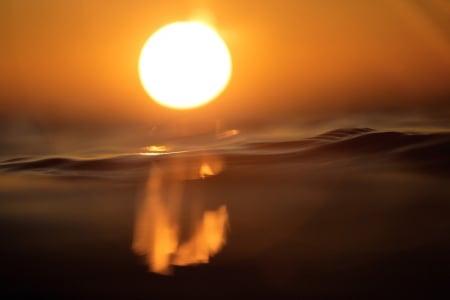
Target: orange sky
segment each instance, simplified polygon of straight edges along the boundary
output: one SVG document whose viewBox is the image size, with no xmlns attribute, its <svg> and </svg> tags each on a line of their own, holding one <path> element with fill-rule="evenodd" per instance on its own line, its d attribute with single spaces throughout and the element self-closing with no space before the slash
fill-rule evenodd
<svg viewBox="0 0 450 300">
<path fill-rule="evenodd" d="M 450 87 L 450 3 L 446 0 L 386 0 L 370 1 L 350 0 L 340 1 L 324 0 L 312 1 L 290 0 L 230 0 L 226 1 L 212 0 L 136 0 L 39 0 L 3 0 L 0 5 L 0 27 L 4 31 L 1 50 L 2 59 L 0 113 L 13 115 L 24 114 L 33 118 L 54 120 L 152 120 L 173 113 L 150 100 L 140 85 L 137 69 L 137 59 L 142 46 L 149 35 L 161 26 L 174 21 L 190 19 L 196 16 L 208 16 L 228 44 L 233 58 L 233 76 L 228 88 L 216 101 L 192 114 L 206 113 L 223 118 L 245 118 L 288 114 L 295 115 L 310 110 L 316 111 L 344 108 L 375 107 L 380 104 L 408 105 L 419 102 L 447 101 Z"/>
</svg>

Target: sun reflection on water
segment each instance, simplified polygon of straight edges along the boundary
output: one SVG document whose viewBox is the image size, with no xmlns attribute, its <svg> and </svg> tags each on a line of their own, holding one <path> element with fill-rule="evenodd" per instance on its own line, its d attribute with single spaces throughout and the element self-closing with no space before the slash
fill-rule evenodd
<svg viewBox="0 0 450 300">
<path fill-rule="evenodd" d="M 146 185 L 146 189 L 138 210 L 132 247 L 135 253 L 144 257 L 150 271 L 162 274 L 171 274 L 172 266 L 183 266 L 204 263 L 208 263 L 211 257 L 220 251 L 225 244 L 228 226 L 228 212 L 225 204 L 214 210 L 205 210 L 201 208 L 201 199 L 193 198 L 188 205 L 183 205 L 185 193 L 185 186 L 186 180 L 201 180 L 207 177 L 216 175 L 222 171 L 224 166 L 223 161 L 220 157 L 211 155 L 203 155 L 198 157 L 169 156 L 163 160 L 156 162 L 152 165 Z M 168 151 L 165 147 L 152 148 L 148 151 Z M 181 222 L 182 217 L 188 217 L 186 224 Z M 188 231 L 188 236 L 182 239 L 182 234 Z M 200 208 L 202 214 L 194 213 Z M 191 229 L 182 228 L 183 225 Z"/>
</svg>

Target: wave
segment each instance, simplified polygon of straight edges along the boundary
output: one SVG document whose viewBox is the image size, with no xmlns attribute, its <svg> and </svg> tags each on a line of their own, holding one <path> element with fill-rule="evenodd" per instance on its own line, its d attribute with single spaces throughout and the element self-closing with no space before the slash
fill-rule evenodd
<svg viewBox="0 0 450 300">
<path fill-rule="evenodd" d="M 259 142 L 250 134 L 242 138 L 232 138 L 225 142 L 210 143 L 205 147 L 192 147 L 184 149 L 181 144 L 176 151 L 145 152 L 142 148 L 132 152 L 107 156 L 97 156 L 89 157 L 69 156 L 35 157 L 31 156 L 11 158 L 0 163 L 0 170 L 4 172 L 23 172 L 64 177 L 118 179 L 135 178 L 147 173 L 152 164 L 174 156 L 180 156 L 193 157 L 201 155 L 207 150 L 221 156 L 228 166 L 280 163 L 302 164 L 317 165 L 324 162 L 328 164 L 345 161 L 346 165 L 352 164 L 359 165 L 369 162 L 378 163 L 400 164 L 426 172 L 450 175 L 450 132 L 423 133 L 388 131 L 379 131 L 369 128 L 345 128 L 330 131 L 306 138 L 294 138 L 287 140 L 278 140 L 273 138 L 269 141 Z"/>
</svg>

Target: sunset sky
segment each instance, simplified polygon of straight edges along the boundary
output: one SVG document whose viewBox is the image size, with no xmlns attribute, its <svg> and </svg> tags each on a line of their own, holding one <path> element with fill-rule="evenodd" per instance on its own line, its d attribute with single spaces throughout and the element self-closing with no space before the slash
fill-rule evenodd
<svg viewBox="0 0 450 300">
<path fill-rule="evenodd" d="M 0 5 L 0 14 L 2 69 L 0 81 L 0 115 L 8 118 L 21 117 L 59 122 L 93 121 L 98 122 L 132 121 L 149 122 L 173 114 L 169 109 L 161 107 L 150 99 L 140 84 L 137 68 L 139 53 L 147 38 L 160 27 L 175 21 L 199 18 L 212 23 L 228 45 L 233 59 L 233 72 L 229 86 L 217 100 L 196 112 L 227 119 L 255 119 L 292 117 L 333 111 L 426 108 L 447 111 L 450 92 L 450 2 L 446 0 L 385 0 L 371 1 L 349 0 L 342 1 L 326 0 L 312 1 L 290 0 L 243 1 L 193 0 L 117 0 L 113 1 L 103 0 L 3 0 Z"/>
</svg>

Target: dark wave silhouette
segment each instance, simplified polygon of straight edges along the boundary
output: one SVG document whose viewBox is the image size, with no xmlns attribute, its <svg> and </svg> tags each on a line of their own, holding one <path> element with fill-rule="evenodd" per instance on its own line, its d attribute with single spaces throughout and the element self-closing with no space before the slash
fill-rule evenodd
<svg viewBox="0 0 450 300">
<path fill-rule="evenodd" d="M 343 162 L 347 165 L 356 165 L 368 162 L 398 163 L 422 171 L 450 175 L 450 133 L 414 133 L 387 131 L 379 131 L 369 128 L 346 128 L 333 130 L 328 132 L 307 138 L 286 140 L 272 140 L 268 142 L 253 142 L 250 137 L 243 140 L 232 139 L 227 143 L 222 142 L 209 146 L 213 152 L 222 156 L 229 166 L 252 164 L 288 163 L 316 164 L 320 162 L 335 163 Z M 192 147 L 185 151 L 149 153 L 139 152 L 116 155 L 108 157 L 100 157 L 78 158 L 61 156 L 57 157 L 19 157 L 6 160 L 0 163 L 0 170 L 7 172 L 28 172 L 69 177 L 82 177 L 117 178 L 123 179 L 136 177 L 148 172 L 151 164 L 175 155 L 182 156 L 194 156 L 199 155 L 203 152 Z"/>
</svg>

